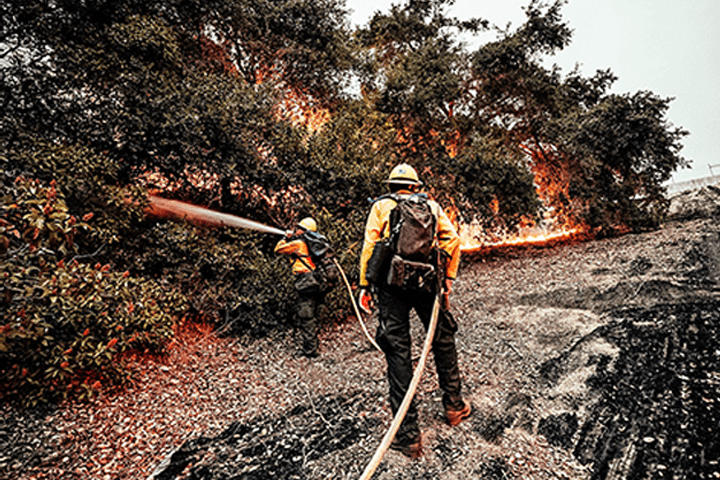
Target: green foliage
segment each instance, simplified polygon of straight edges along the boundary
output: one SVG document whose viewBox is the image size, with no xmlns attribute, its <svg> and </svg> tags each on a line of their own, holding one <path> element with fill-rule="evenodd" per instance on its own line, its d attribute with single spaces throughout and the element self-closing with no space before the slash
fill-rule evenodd
<svg viewBox="0 0 720 480">
<path fill-rule="evenodd" d="M 52 183 L 56 192 L 62 196 L 65 211 L 77 216 L 94 215 L 93 228 L 77 239 L 85 250 L 95 250 L 107 244 L 117 243 L 131 229 L 133 224 L 142 219 L 145 194 L 144 189 L 135 186 L 121 187 L 116 186 L 119 165 L 109 157 L 82 146 L 58 145 L 47 141 L 38 136 L 23 135 L 16 139 L 5 152 L 5 157 L 0 157 L 0 164 L 4 164 L 6 175 L 3 180 L 9 192 L 12 188 L 11 184 L 12 180 L 22 175 L 37 179 L 46 184 Z"/>
<path fill-rule="evenodd" d="M 468 141 L 472 127 L 461 114 L 467 93 L 468 61 L 467 54 L 453 35 L 459 32 L 477 32 L 487 28 L 488 22 L 477 19 L 461 22 L 444 14 L 444 9 L 452 3 L 446 0 L 433 0 L 394 5 L 387 14 L 377 13 L 366 27 L 357 32 L 358 44 L 373 54 L 368 60 L 373 66 L 366 66 L 361 72 L 368 71 L 370 75 L 361 75 L 365 90 L 379 112 L 386 114 L 388 123 L 396 133 L 392 147 L 404 160 L 433 166 L 436 157 L 443 154 L 448 143 Z"/>
<path fill-rule="evenodd" d="M 0 241 L 4 247 L 0 273 L 3 283 L 0 293 L 0 312 L 3 318 L 0 333 L 0 375 L 3 381 L 2 397 L 18 398 L 28 405 L 73 395 L 83 398 L 94 395 L 104 386 L 120 383 L 127 378 L 127 368 L 120 355 L 131 349 L 161 350 L 164 342 L 172 336 L 176 316 L 185 309 L 183 297 L 150 280 L 129 277 L 129 273 L 111 272 L 109 265 L 79 263 L 83 256 L 76 255 L 75 237 L 81 230 L 91 228 L 88 223 L 78 221 L 68 212 L 62 195 L 52 183 L 48 188 L 37 181 L 18 179 L 10 193 L 3 198 Z"/>
<path fill-rule="evenodd" d="M 273 254 L 272 249 L 277 238 L 241 230 L 203 228 L 184 223 L 160 222 L 150 224 L 133 239 L 128 239 L 117 262 L 138 276 L 156 278 L 163 284 L 177 288 L 186 294 L 189 309 L 187 314 L 217 325 L 222 332 L 243 335 L 261 335 L 283 327 L 293 288 L 283 260 Z"/>
<path fill-rule="evenodd" d="M 534 191 L 533 184 L 534 178 L 520 157 L 513 162 L 508 161 L 515 153 L 494 145 L 480 144 L 465 152 L 450 166 L 458 179 L 459 192 L 470 205 L 464 209 L 472 213 L 472 205 L 477 207 L 480 218 L 485 219 L 487 228 L 498 226 L 498 222 L 508 227 L 516 225 L 524 218 L 532 218 L 540 208 L 540 203 Z M 491 209 L 491 205 L 496 205 L 496 210 Z"/>
<path fill-rule="evenodd" d="M 673 171 L 685 164 L 678 153 L 681 148 L 679 140 L 688 133 L 668 125 L 664 119 L 665 113 L 669 107 L 669 99 L 662 99 L 648 92 L 639 92 L 635 94 L 608 95 L 591 108 L 568 116 L 563 122 L 562 139 L 576 160 L 576 171 L 593 172 L 585 175 L 574 175 L 573 193 L 592 207 L 585 219 L 592 226 L 624 225 L 634 230 L 657 226 L 663 217 L 666 206 L 663 183 L 670 179 Z"/>
</svg>

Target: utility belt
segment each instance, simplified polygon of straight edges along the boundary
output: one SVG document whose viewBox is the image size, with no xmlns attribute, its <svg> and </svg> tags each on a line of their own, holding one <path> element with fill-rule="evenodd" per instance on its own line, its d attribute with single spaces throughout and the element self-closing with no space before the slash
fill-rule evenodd
<svg viewBox="0 0 720 480">
<path fill-rule="evenodd" d="M 388 242 L 380 241 L 375 244 L 371 257 L 368 262 L 366 270 L 366 278 L 370 284 L 393 286 L 406 290 L 430 292 L 435 292 L 438 281 L 438 270 L 436 265 L 430 263 L 408 260 L 394 253 Z M 431 253 L 431 259 L 438 256 Z"/>
</svg>

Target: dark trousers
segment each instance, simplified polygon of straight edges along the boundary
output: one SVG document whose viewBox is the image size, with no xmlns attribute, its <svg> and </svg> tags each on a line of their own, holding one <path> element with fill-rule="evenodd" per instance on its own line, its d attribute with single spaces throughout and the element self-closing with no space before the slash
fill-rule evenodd
<svg viewBox="0 0 720 480">
<path fill-rule="evenodd" d="M 409 318 L 411 309 L 415 310 L 425 329 L 429 327 L 435 295 L 431 293 L 406 291 L 390 286 L 379 287 L 378 294 L 379 324 L 376 339 L 386 356 L 391 408 L 395 416 L 409 387 L 413 374 Z M 443 404 L 446 409 L 458 410 L 462 408 L 461 386 L 454 335 L 458 327 L 450 312 L 441 309 L 434 340 L 431 345 L 440 387 L 443 393 Z M 411 443 L 419 437 L 418 414 L 414 399 L 395 437 L 401 443 Z"/>
<path fill-rule="evenodd" d="M 304 294 L 297 291 L 296 317 L 300 338 L 301 349 L 304 354 L 313 354 L 317 353 L 318 345 L 318 332 L 316 316 L 317 307 L 321 300 L 319 294 Z"/>
</svg>

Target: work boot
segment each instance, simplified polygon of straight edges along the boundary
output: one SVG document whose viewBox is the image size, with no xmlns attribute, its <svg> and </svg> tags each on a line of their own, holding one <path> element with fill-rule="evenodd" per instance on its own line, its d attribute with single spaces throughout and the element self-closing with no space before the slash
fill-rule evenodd
<svg viewBox="0 0 720 480">
<path fill-rule="evenodd" d="M 472 406 L 468 401 L 463 400 L 463 406 L 460 410 L 456 410 L 446 409 L 446 415 L 449 426 L 456 426 L 471 415 L 472 411 Z"/>
<path fill-rule="evenodd" d="M 396 439 L 392 441 L 389 447 L 391 449 L 397 451 L 401 453 L 407 457 L 412 459 L 416 459 L 422 455 L 422 448 L 421 439 L 419 436 L 418 438 L 408 443 L 401 442 Z"/>
</svg>

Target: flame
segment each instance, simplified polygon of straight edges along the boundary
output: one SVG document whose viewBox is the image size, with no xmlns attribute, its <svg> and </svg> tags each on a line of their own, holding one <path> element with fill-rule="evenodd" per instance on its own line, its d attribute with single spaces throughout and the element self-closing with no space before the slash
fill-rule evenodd
<svg viewBox="0 0 720 480">
<path fill-rule="evenodd" d="M 530 167 L 534 175 L 534 182 L 537 194 L 544 206 L 544 214 L 540 224 L 533 219 L 525 217 L 520 220 L 516 232 L 508 233 L 499 228 L 495 231 L 486 229 L 478 223 L 462 226 L 460 230 L 461 242 L 461 251 L 471 253 L 505 247 L 516 246 L 535 246 L 582 237 L 590 233 L 590 228 L 578 219 L 584 206 L 570 196 L 570 173 L 566 163 L 559 160 L 559 153 L 552 148 L 544 145 L 536 146 L 520 145 L 527 155 Z M 494 198 L 488 208 L 496 216 L 500 210 L 499 199 Z"/>
<path fill-rule="evenodd" d="M 305 128 L 310 135 L 319 132 L 330 119 L 330 114 L 329 110 L 321 106 L 317 100 L 310 94 L 301 89 L 288 84 L 283 79 L 281 73 L 269 68 L 257 70 L 255 74 L 256 84 L 273 83 L 281 95 L 280 101 L 275 104 L 273 111 L 276 118 L 290 121 L 293 126 Z"/>
<path fill-rule="evenodd" d="M 518 246 L 534 246 L 543 245 L 557 241 L 561 241 L 576 238 L 586 233 L 586 229 L 580 226 L 572 228 L 563 228 L 556 230 L 547 230 L 538 227 L 532 228 L 521 228 L 518 234 L 514 236 L 510 236 L 494 241 L 484 241 L 478 240 L 484 236 L 477 233 L 477 227 L 463 225 L 460 232 L 461 242 L 461 251 L 464 253 L 473 253 L 505 247 Z"/>
<path fill-rule="evenodd" d="M 294 89 L 290 89 L 283 94 L 283 99 L 276 105 L 274 110 L 275 114 L 278 118 L 287 119 L 296 127 L 304 127 L 311 134 L 318 133 L 330 119 L 330 112 L 326 109 L 314 104 L 314 100 L 311 96 Z"/>
<path fill-rule="evenodd" d="M 457 130 L 453 130 L 446 138 L 440 138 L 439 142 L 443 147 L 450 158 L 455 158 L 460 151 L 462 142 L 462 137 L 461 133 Z M 430 129 L 429 133 L 434 139 L 438 139 L 441 133 L 434 129 Z"/>
<path fill-rule="evenodd" d="M 493 199 L 490 203 L 489 207 L 493 214 L 497 215 L 499 212 L 500 207 L 498 198 L 493 198 Z"/>
</svg>

